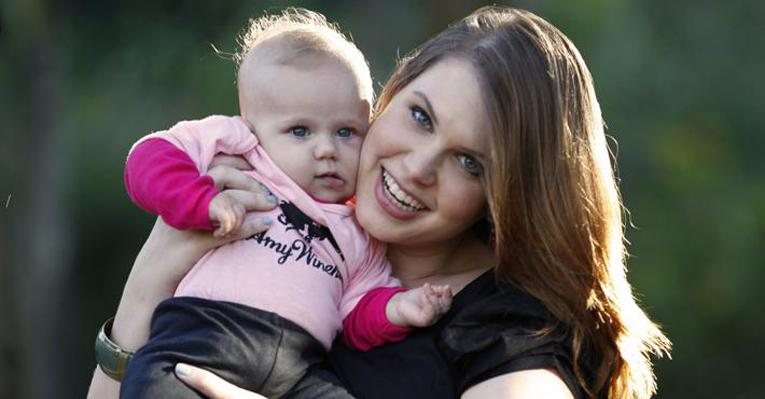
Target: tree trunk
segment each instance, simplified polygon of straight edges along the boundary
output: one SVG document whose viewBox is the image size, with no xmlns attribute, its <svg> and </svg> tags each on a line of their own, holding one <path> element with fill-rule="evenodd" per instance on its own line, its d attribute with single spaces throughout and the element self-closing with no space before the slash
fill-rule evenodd
<svg viewBox="0 0 765 399">
<path fill-rule="evenodd" d="M 5 234 L 8 226 L 0 226 L 0 320 L 2 320 L 2 328 L 0 328 L 0 398 L 11 398 L 20 397 L 16 383 L 18 380 L 19 354 L 16 350 L 18 337 L 15 308 L 13 304 L 11 293 L 12 284 L 9 278 L 9 255 L 5 247 L 6 239 Z M 4 200 L 0 205 L 0 214 L 8 215 Z"/>
<path fill-rule="evenodd" d="M 17 68 L 10 68 L 22 82 L 22 89 L 14 97 L 16 110 L 12 116 L 19 119 L 18 142 L 21 148 L 14 154 L 19 185 L 19 193 L 14 193 L 11 208 L 13 220 L 9 230 L 9 247 L 13 249 L 12 263 L 7 274 L 11 281 L 12 303 L 15 309 L 17 336 L 3 336 L 12 341 L 15 352 L 8 355 L 11 359 L 18 359 L 18 364 L 10 374 L 2 371 L 3 378 L 13 376 L 1 384 L 0 388 L 12 393 L 4 397 L 43 398 L 61 397 L 64 391 L 61 379 L 68 362 L 61 354 L 64 343 L 57 339 L 66 328 L 67 322 L 60 317 L 64 283 L 71 268 L 71 249 L 66 188 L 71 166 L 71 148 L 65 135 L 66 117 L 62 110 L 64 94 L 63 80 L 67 54 L 63 49 L 66 42 L 57 22 L 63 15 L 49 16 L 52 12 L 48 4 L 35 1 L 16 5 L 9 20 L 14 21 L 9 33 L 17 40 L 9 61 Z"/>
</svg>

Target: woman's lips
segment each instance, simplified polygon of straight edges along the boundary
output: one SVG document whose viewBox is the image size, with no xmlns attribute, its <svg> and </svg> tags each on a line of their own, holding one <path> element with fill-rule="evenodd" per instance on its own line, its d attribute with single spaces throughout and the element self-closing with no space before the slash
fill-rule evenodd
<svg viewBox="0 0 765 399">
<path fill-rule="evenodd" d="M 402 210 L 413 211 L 423 210 L 426 208 L 422 203 L 400 186 L 396 180 L 388 171 L 383 168 L 382 171 L 383 183 L 383 187 L 387 197 L 392 200 L 394 204 L 399 206 Z"/>
<path fill-rule="evenodd" d="M 382 168 L 380 175 L 376 182 L 374 190 L 376 199 L 381 208 L 394 218 L 401 220 L 409 220 L 417 217 L 421 214 L 422 210 L 405 210 L 396 205 L 396 201 L 389 192 L 385 189 L 383 181 Z"/>
</svg>

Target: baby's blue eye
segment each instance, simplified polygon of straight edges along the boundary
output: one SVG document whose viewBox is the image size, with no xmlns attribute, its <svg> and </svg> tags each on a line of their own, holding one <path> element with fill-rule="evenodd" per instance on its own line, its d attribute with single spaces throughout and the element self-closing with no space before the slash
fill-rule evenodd
<svg viewBox="0 0 765 399">
<path fill-rule="evenodd" d="M 467 172 L 472 175 L 476 176 L 480 176 L 483 169 L 481 164 L 476 159 L 469 155 L 463 154 L 457 155 L 457 157 L 461 167 Z"/>
<path fill-rule="evenodd" d="M 427 130 L 430 131 L 432 130 L 432 124 L 430 116 L 421 108 L 417 106 L 413 106 L 411 109 L 411 115 L 414 121 Z"/>
<path fill-rule="evenodd" d="M 352 136 L 353 134 L 353 130 L 349 128 L 341 128 L 336 133 L 338 137 L 344 138 L 348 138 Z"/>
<path fill-rule="evenodd" d="M 295 126 L 290 129 L 290 132 L 293 136 L 298 137 L 304 137 L 308 135 L 309 133 L 308 129 L 302 126 Z"/>
</svg>

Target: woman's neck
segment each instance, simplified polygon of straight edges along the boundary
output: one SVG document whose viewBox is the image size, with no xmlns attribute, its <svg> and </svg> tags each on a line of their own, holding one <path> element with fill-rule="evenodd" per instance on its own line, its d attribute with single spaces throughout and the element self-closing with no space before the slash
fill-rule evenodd
<svg viewBox="0 0 765 399">
<path fill-rule="evenodd" d="M 492 249 L 486 244 L 469 234 L 452 241 L 439 243 L 438 245 L 428 245 L 414 246 L 395 244 L 388 244 L 387 257 L 391 263 L 394 276 L 400 280 L 404 287 L 411 288 L 418 287 L 424 283 L 439 284 L 449 284 L 455 293 L 483 272 L 495 266 L 496 263 Z"/>
</svg>

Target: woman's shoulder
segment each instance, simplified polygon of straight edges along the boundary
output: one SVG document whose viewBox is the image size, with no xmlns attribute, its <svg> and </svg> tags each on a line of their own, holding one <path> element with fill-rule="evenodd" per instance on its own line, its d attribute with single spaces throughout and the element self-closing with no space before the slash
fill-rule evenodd
<svg viewBox="0 0 765 399">
<path fill-rule="evenodd" d="M 551 323 L 557 323 L 557 319 L 552 315 L 538 299 L 522 290 L 512 283 L 499 281 L 495 277 L 493 270 L 489 270 L 478 277 L 466 286 L 456 295 L 453 307 L 454 311 L 450 325 L 462 325 L 466 323 L 470 325 L 478 321 L 506 321 L 513 320 L 520 323 L 515 326 L 535 330 Z"/>
<path fill-rule="evenodd" d="M 569 328 L 554 317 L 539 300 L 511 283 L 497 281 L 492 270 L 480 276 L 464 288 L 455 298 L 453 311 L 444 322 L 440 342 L 442 352 L 455 372 L 462 377 L 458 384 L 461 392 L 473 385 L 494 377 L 516 371 L 544 368 L 555 370 L 578 397 L 579 391 L 573 371 L 570 332 Z"/>
</svg>

